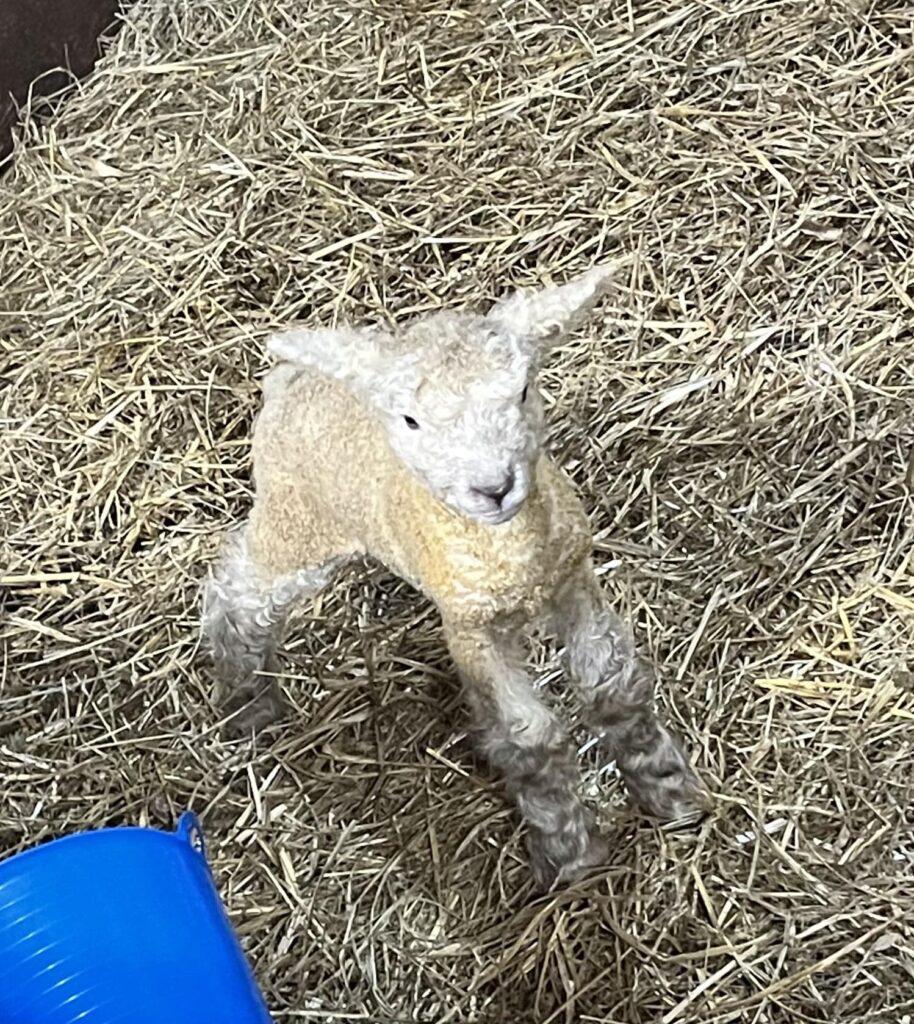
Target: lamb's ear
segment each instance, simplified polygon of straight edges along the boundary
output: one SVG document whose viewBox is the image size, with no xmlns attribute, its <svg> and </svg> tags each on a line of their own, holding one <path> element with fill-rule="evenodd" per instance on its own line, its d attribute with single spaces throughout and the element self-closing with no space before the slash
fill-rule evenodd
<svg viewBox="0 0 914 1024">
<path fill-rule="evenodd" d="M 292 329 L 274 334 L 267 339 L 267 348 L 270 353 L 289 363 L 311 367 L 328 376 L 343 380 L 378 404 L 384 404 L 394 390 L 403 385 L 406 369 L 404 357 L 400 351 L 393 336 L 373 328 L 343 328 L 339 329 Z"/>
<path fill-rule="evenodd" d="M 617 270 L 631 261 L 627 258 L 598 266 L 565 284 L 532 291 L 520 291 L 497 303 L 486 317 L 515 335 L 540 345 L 547 345 L 559 339 L 578 326 L 606 289 L 609 282 Z"/>
</svg>

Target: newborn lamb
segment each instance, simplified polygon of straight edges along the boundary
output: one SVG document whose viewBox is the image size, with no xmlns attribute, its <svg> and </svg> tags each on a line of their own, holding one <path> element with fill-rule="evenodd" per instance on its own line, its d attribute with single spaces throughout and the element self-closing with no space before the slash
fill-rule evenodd
<svg viewBox="0 0 914 1024">
<path fill-rule="evenodd" d="M 281 708 L 273 659 L 285 613 L 293 602 L 316 594 L 348 560 L 367 555 L 379 560 L 430 598 L 440 610 L 444 633 L 461 680 L 482 754 L 501 775 L 527 826 L 530 856 L 539 882 L 570 879 L 602 861 L 606 849 L 578 795 L 575 753 L 565 728 L 537 696 L 525 665 L 524 632 L 541 626 L 557 636 L 607 759 L 614 759 L 632 797 L 644 810 L 672 824 L 694 822 L 708 806 L 709 794 L 653 708 L 653 675 L 637 656 L 631 631 L 608 606 L 591 567 L 591 534 L 584 509 L 566 478 L 543 451 L 543 406 L 535 384 L 536 369 L 551 347 L 579 322 L 601 294 L 615 267 L 603 265 L 562 286 L 514 294 L 483 315 L 448 311 L 426 317 L 393 334 L 378 328 L 292 329 L 271 337 L 268 348 L 283 361 L 268 374 L 253 440 L 256 499 L 248 522 L 229 542 L 206 587 L 203 629 L 215 661 L 223 701 L 245 731 L 275 719 Z"/>
</svg>

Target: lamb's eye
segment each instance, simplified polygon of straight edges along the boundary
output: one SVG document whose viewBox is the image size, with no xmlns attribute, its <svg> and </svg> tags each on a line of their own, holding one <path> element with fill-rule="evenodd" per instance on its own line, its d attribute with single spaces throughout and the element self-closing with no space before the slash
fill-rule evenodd
<svg viewBox="0 0 914 1024">
<path fill-rule="evenodd" d="M 415 430 L 419 429 L 419 423 L 412 417 L 408 415 L 404 415 L 404 420 L 407 425 L 411 430 Z"/>
<path fill-rule="evenodd" d="M 522 392 L 521 399 L 521 403 L 526 402 L 528 395 L 528 385 L 525 385 Z"/>
</svg>

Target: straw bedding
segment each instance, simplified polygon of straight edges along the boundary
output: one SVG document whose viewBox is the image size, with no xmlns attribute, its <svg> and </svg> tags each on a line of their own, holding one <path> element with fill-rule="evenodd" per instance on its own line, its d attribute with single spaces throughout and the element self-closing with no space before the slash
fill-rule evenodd
<svg viewBox="0 0 914 1024">
<path fill-rule="evenodd" d="M 186 805 L 203 814 L 217 877 L 279 1021 L 474 1022 L 902 1022 L 914 1013 L 912 741 L 914 295 L 914 12 L 889 0 L 571 3 L 350 0 L 141 0 L 99 67 L 49 123 L 27 125 L 14 168 L 0 183 L 2 399 L 0 753 L 0 839 L 6 853 L 87 826 L 139 822 L 168 827 Z M 465 741 L 455 683 L 432 609 L 375 567 L 354 572 L 291 623 L 284 664 L 291 719 L 252 743 L 223 740 L 197 644 L 197 587 L 222 530 L 245 514 L 250 498 L 248 443 L 266 329 L 294 320 L 381 319 L 493 297 L 509 285 L 559 279 L 621 250 L 637 258 L 590 326 L 562 349 L 544 374 L 555 450 L 591 509 L 604 585 L 631 614 L 663 681 L 659 698 L 719 797 L 717 815 L 690 835 L 667 835 L 636 816 L 581 735 L 587 789 L 614 844 L 603 874 L 545 897 L 533 894 L 516 821 Z M 537 672 L 551 699 L 576 713 L 549 649 L 536 650 Z"/>
</svg>

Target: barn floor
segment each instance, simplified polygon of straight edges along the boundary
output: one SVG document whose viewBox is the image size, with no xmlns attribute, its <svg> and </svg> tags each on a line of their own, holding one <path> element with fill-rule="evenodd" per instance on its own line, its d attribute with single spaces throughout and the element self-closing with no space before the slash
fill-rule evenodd
<svg viewBox="0 0 914 1024">
<path fill-rule="evenodd" d="M 29 126 L 14 167 L 0 182 L 0 409 L 3 467 L 0 479 L 0 837 L 4 853 L 90 826 L 140 822 L 168 828 L 186 806 L 202 814 L 219 883 L 279 1022 L 627 1024 L 910 1021 L 914 1012 L 914 524 L 910 454 L 914 446 L 914 14 L 910 4 L 876 0 L 630 0 L 618 3 L 348 0 L 139 0 L 109 54 L 49 124 Z M 492 298 L 510 286 L 564 277 L 623 250 L 637 257 L 599 313 L 544 372 L 554 449 L 591 510 L 605 586 L 631 615 L 663 682 L 659 698 L 718 797 L 716 815 L 692 833 L 668 836 L 630 810 L 616 779 L 583 750 L 587 790 L 613 843 L 604 873 L 544 897 L 533 892 L 517 823 L 463 735 L 459 698 L 433 610 L 377 568 L 354 573 L 291 624 L 284 660 L 290 720 L 252 743 L 223 740 L 197 644 L 198 586 L 223 530 L 246 514 L 250 499 L 248 439 L 268 329 L 297 319 L 376 318 Z M 575 712 L 549 651 L 535 653 L 549 697 Z"/>
</svg>

